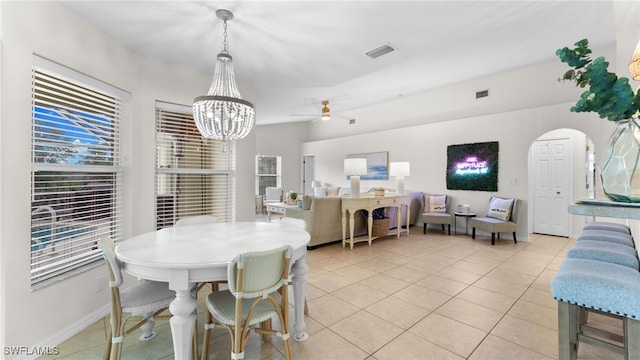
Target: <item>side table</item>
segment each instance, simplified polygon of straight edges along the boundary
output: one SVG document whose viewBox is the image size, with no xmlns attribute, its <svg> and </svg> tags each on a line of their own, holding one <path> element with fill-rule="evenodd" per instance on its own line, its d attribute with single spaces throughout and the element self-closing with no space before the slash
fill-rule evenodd
<svg viewBox="0 0 640 360">
<path fill-rule="evenodd" d="M 286 213 L 286 209 L 289 208 L 295 208 L 299 207 L 297 205 L 289 204 L 282 202 L 279 202 L 275 203 L 268 203 L 266 206 L 267 210 L 268 220 L 270 223 L 271 219 L 271 213 L 278 213 L 283 215 Z"/>
<path fill-rule="evenodd" d="M 476 213 L 472 212 L 469 213 L 457 212 L 458 211 L 454 212 L 454 234 L 457 235 L 457 218 L 462 216 L 465 220 L 465 235 L 468 235 L 468 219 L 476 216 Z"/>
</svg>

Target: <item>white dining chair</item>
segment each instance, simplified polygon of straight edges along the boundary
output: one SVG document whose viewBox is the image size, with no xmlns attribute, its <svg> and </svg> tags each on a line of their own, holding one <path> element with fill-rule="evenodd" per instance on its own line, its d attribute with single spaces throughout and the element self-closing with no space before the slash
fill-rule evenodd
<svg viewBox="0 0 640 360">
<path fill-rule="evenodd" d="M 107 343 L 103 359 L 121 359 L 123 338 L 139 328 L 144 333 L 138 338 L 142 341 L 153 339 L 157 334 L 153 329 L 155 324 L 155 318 L 170 318 L 170 314 L 158 315 L 166 310 L 175 297 L 175 292 L 168 288 L 168 283 L 164 282 L 146 281 L 119 291 L 123 281 L 120 263 L 115 254 L 114 243 L 110 237 L 99 241 L 97 245 L 107 263 L 110 280 L 110 300 L 111 308 L 109 325 L 107 335 Z M 136 324 L 127 329 L 126 325 L 129 320 L 137 320 Z"/>
<path fill-rule="evenodd" d="M 185 226 L 201 224 L 213 223 L 217 222 L 217 218 L 215 216 L 209 215 L 199 215 L 197 216 L 191 216 L 182 218 L 178 220 L 175 224 L 175 226 Z"/>
<path fill-rule="evenodd" d="M 293 250 L 292 246 L 284 246 L 275 249 L 241 254 L 234 258 L 227 268 L 227 278 L 229 285 L 229 290 L 211 293 L 206 300 L 207 310 L 216 321 L 206 324 L 203 340 L 202 358 L 207 360 L 210 331 L 214 327 L 222 327 L 227 329 L 231 338 L 232 347 L 231 352 L 231 359 L 245 359 L 245 345 L 250 334 L 254 332 L 266 335 L 277 335 L 284 340 L 285 355 L 288 360 L 293 358 L 289 329 L 288 286 L 289 268 Z M 271 329 L 271 320 L 273 316 L 278 316 L 281 329 L 278 331 Z"/>
</svg>

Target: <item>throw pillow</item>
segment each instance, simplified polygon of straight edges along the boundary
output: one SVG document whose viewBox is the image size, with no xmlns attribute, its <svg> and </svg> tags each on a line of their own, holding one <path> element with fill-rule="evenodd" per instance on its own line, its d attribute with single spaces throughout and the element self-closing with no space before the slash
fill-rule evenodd
<svg viewBox="0 0 640 360">
<path fill-rule="evenodd" d="M 487 217 L 490 217 L 505 221 L 509 221 L 514 201 L 514 199 L 510 198 L 506 198 L 492 197 L 490 201 L 489 206 L 487 213 Z"/>
<path fill-rule="evenodd" d="M 443 213 L 447 211 L 446 206 L 446 195 L 432 195 L 434 196 L 429 196 L 429 212 L 434 212 Z"/>
<path fill-rule="evenodd" d="M 314 189 L 314 195 L 317 197 L 322 197 L 326 196 L 327 187 L 317 187 L 315 188 Z"/>
<path fill-rule="evenodd" d="M 338 196 L 340 188 L 338 187 L 328 187 L 326 192 L 326 196 Z"/>
<path fill-rule="evenodd" d="M 313 197 L 309 195 L 304 195 L 302 201 L 302 209 L 305 210 L 310 210 L 311 205 L 313 200 Z"/>
</svg>

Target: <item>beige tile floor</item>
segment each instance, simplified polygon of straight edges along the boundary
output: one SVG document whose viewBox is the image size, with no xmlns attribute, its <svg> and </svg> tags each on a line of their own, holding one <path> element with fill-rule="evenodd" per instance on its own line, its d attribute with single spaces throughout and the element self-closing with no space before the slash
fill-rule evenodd
<svg viewBox="0 0 640 360">
<path fill-rule="evenodd" d="M 487 238 L 472 239 L 464 235 L 446 236 L 435 227 L 423 235 L 420 228 L 413 227 L 410 235 L 397 239 L 392 236 L 376 239 L 370 248 L 366 243 L 358 243 L 352 251 L 337 244 L 309 251 L 307 258 L 309 269 L 308 302 L 310 314 L 305 319 L 310 338 L 305 342 L 293 342 L 295 359 L 349 359 L 384 360 L 391 359 L 469 359 L 473 360 L 554 359 L 558 358 L 556 304 L 549 291 L 550 282 L 566 252 L 574 243 L 571 239 L 531 234 L 529 242 L 514 244 L 512 240 L 500 239 L 494 247 Z M 104 347 L 104 323 L 99 321 L 60 345 L 60 359 L 100 359 Z M 139 342 L 136 336 L 129 336 L 124 340 L 123 359 L 173 359 L 170 331 L 167 321 L 157 322 L 158 337 L 148 342 Z M 246 359 L 284 359 L 282 343 L 279 339 L 264 344 L 255 333 L 250 339 L 246 352 Z M 230 348 L 228 334 L 222 330 L 215 330 L 211 344 L 213 350 L 210 359 L 228 359 Z M 618 355 L 582 343 L 578 359 L 623 359 Z M 620 324 L 607 318 L 589 318 L 619 329 Z M 198 307 L 198 320 L 201 325 L 205 309 L 200 299 Z"/>
</svg>

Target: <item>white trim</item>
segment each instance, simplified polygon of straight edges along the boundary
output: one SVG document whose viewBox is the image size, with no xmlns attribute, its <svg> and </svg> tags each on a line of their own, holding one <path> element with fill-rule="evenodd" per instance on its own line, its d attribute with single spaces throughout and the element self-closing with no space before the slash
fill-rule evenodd
<svg viewBox="0 0 640 360">
<path fill-rule="evenodd" d="M 105 318 L 110 313 L 110 304 L 107 303 L 73 323 L 42 340 L 39 344 L 35 344 L 34 348 L 42 348 L 47 347 L 52 348 L 58 346 L 65 341 L 76 335 L 101 319 Z M 34 360 L 40 355 L 36 354 L 32 354 L 21 359 L 26 360 Z"/>
<path fill-rule="evenodd" d="M 156 100 L 156 105 L 155 103 L 156 109 L 157 109 L 174 112 L 183 112 L 188 113 L 192 111 L 192 107 L 186 105 L 171 103 Z"/>
<path fill-rule="evenodd" d="M 79 72 L 79 71 L 71 69 L 63 65 L 40 56 L 36 54 L 33 54 L 33 66 L 39 68 L 45 69 L 46 71 L 74 82 L 79 82 L 99 90 L 108 92 L 115 97 L 117 97 L 122 101 L 129 101 L 132 95 L 128 92 L 115 86 L 109 84 L 90 76 Z"/>
</svg>

